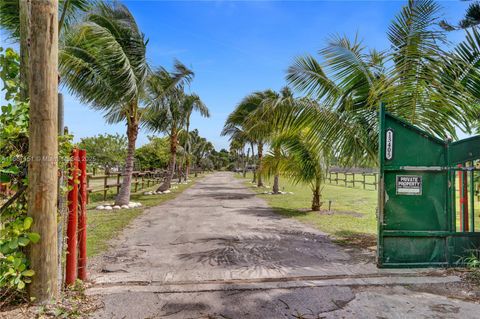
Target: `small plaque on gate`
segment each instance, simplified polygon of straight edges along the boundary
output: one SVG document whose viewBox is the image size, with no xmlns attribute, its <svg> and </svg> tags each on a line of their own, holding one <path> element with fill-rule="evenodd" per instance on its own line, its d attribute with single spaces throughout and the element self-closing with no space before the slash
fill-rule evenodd
<svg viewBox="0 0 480 319">
<path fill-rule="evenodd" d="M 422 195 L 422 176 L 412 175 L 397 175 L 396 178 L 396 194 L 399 195 Z"/>
<path fill-rule="evenodd" d="M 385 143 L 385 158 L 388 160 L 392 160 L 393 158 L 393 154 L 394 134 L 393 129 L 389 128 L 386 130 Z"/>
</svg>

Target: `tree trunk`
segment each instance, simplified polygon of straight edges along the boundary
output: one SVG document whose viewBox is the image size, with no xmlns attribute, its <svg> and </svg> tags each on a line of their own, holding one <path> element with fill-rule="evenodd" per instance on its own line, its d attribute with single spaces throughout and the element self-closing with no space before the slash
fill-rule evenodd
<svg viewBox="0 0 480 319">
<path fill-rule="evenodd" d="M 190 159 L 188 154 L 185 160 L 185 176 L 184 181 L 187 182 L 188 180 L 188 179 L 190 172 Z"/>
<path fill-rule="evenodd" d="M 276 174 L 274 175 L 274 179 L 272 191 L 273 194 L 279 194 L 279 176 L 280 175 Z"/>
<path fill-rule="evenodd" d="M 251 149 L 247 149 L 247 151 L 246 160 L 244 161 L 243 174 L 243 178 L 246 178 L 247 168 L 249 158 L 250 150 Z"/>
<path fill-rule="evenodd" d="M 167 175 L 163 183 L 158 187 L 157 191 L 162 191 L 162 192 L 167 190 L 171 188 L 171 183 L 174 173 L 176 161 L 177 141 L 177 133 L 175 129 L 172 129 L 171 139 L 170 144 L 170 157 L 169 166 L 168 170 Z"/>
<path fill-rule="evenodd" d="M 23 101 L 27 100 L 29 96 L 29 82 L 29 61 L 28 59 L 29 55 L 30 29 L 30 6 L 31 8 L 30 0 L 20 0 L 19 3 L 19 15 L 20 23 L 19 27 L 20 37 L 20 89 L 20 95 Z"/>
<path fill-rule="evenodd" d="M 279 180 L 278 163 L 276 169 L 275 167 L 274 181 L 272 191 L 273 194 L 279 194 Z M 277 162 L 280 161 L 280 150 L 279 148 L 275 148 L 274 151 L 274 155 L 275 159 Z"/>
<path fill-rule="evenodd" d="M 177 166 L 178 181 L 179 185 L 182 181 L 182 172 L 183 162 L 182 160 L 180 161 L 179 162 Z"/>
<path fill-rule="evenodd" d="M 190 151 L 190 138 L 189 134 L 190 120 L 190 113 L 187 118 L 186 125 L 186 138 L 184 150 L 184 157 L 185 169 L 185 173 L 184 182 L 187 182 L 189 173 L 189 169 L 190 161 L 189 163 Z"/>
<path fill-rule="evenodd" d="M 263 145 L 264 144 L 260 143 L 258 145 L 257 155 L 258 153 L 258 160 L 257 183 L 257 187 L 264 187 L 261 174 L 262 168 L 263 150 Z"/>
<path fill-rule="evenodd" d="M 31 159 L 28 164 L 28 215 L 34 219 L 31 231 L 39 233 L 41 238 L 37 244 L 33 244 L 29 249 L 31 269 L 36 272 L 29 287 L 30 296 L 35 298 L 36 302 L 42 303 L 52 301 L 58 296 L 57 278 L 58 274 L 57 249 L 57 216 L 58 140 L 57 136 L 58 124 L 57 114 L 58 110 L 58 17 L 58 2 L 53 0 L 35 1 L 31 5 L 31 31 L 32 37 L 30 45 L 29 73 L 28 80 L 30 89 L 29 154 Z"/>
<path fill-rule="evenodd" d="M 254 148 L 254 144 L 252 143 L 251 142 L 252 158 L 251 156 L 252 160 L 253 174 L 253 178 L 252 183 L 256 183 L 256 168 L 255 159 Z"/>
<path fill-rule="evenodd" d="M 320 189 L 321 183 L 320 179 L 317 178 L 315 184 L 315 186 L 313 190 L 312 209 L 312 211 L 320 211 L 320 208 L 322 204 L 321 202 L 321 198 Z"/>
<path fill-rule="evenodd" d="M 127 151 L 127 155 L 125 163 L 125 169 L 123 175 L 122 183 L 119 192 L 116 197 L 115 205 L 128 205 L 130 201 L 131 186 L 131 182 L 134 163 L 135 146 L 138 133 L 138 125 L 139 127 L 138 119 L 131 117 L 127 124 L 127 136 L 128 142 Z M 132 109 L 137 107 L 135 105 Z"/>
</svg>

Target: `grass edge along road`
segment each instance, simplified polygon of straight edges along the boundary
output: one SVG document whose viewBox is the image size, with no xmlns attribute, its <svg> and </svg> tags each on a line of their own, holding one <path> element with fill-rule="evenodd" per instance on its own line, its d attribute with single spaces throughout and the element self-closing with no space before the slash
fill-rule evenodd
<svg viewBox="0 0 480 319">
<path fill-rule="evenodd" d="M 139 202 L 143 205 L 138 208 L 108 211 L 102 210 L 95 210 L 94 207 L 106 203 L 110 203 L 114 200 L 107 201 L 93 202 L 88 205 L 87 216 L 87 255 L 90 257 L 97 255 L 107 250 L 110 240 L 116 237 L 130 222 L 143 213 L 144 209 L 159 205 L 169 200 L 173 199 L 187 189 L 194 185 L 196 181 L 205 176 L 207 174 L 201 174 L 197 177 L 190 176 L 188 184 L 172 184 L 179 188 L 171 189 L 171 193 L 159 195 L 144 195 L 144 192 L 150 191 L 157 188 L 158 184 L 135 193 L 131 194 L 131 201 L 135 202 Z"/>
<path fill-rule="evenodd" d="M 309 185 L 293 184 L 285 178 L 280 177 L 280 190 L 294 193 L 281 195 L 262 194 L 267 191 L 271 191 L 271 187 L 257 188 L 255 184 L 251 184 L 252 176 L 250 172 L 245 180 L 241 174 L 235 174 L 236 177 L 242 179 L 245 185 L 254 191 L 281 215 L 310 225 L 332 236 L 337 243 L 352 246 L 370 247 L 376 245 L 377 221 L 376 217 L 377 197 L 377 191 L 326 184 L 322 186 L 322 199 L 323 204 L 319 213 L 310 211 L 312 195 Z M 264 185 L 271 186 L 272 182 L 265 178 Z M 327 209 L 331 200 L 331 211 Z"/>
</svg>

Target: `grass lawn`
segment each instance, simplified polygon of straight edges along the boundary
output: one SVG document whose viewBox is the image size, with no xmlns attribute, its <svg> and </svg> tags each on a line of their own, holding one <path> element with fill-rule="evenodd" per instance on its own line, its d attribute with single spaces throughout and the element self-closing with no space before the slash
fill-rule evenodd
<svg viewBox="0 0 480 319">
<path fill-rule="evenodd" d="M 155 195 L 143 195 L 144 192 L 154 190 L 158 185 L 147 188 L 131 195 L 131 201 L 136 202 L 140 202 L 143 206 L 140 208 L 110 211 L 100 210 L 96 210 L 93 208 L 103 203 L 112 203 L 114 197 L 111 193 L 112 200 L 104 202 L 92 202 L 88 205 L 87 218 L 87 255 L 90 257 L 98 254 L 104 251 L 108 248 L 108 241 L 117 236 L 121 230 L 125 228 L 131 221 L 142 213 L 145 208 L 155 206 L 174 198 L 180 193 L 194 184 L 202 175 L 196 178 L 191 175 L 189 184 L 179 184 L 177 189 L 172 189 L 171 194 Z"/>
<path fill-rule="evenodd" d="M 254 187 L 251 183 L 252 175 L 250 174 L 244 182 L 254 190 L 259 193 L 259 197 L 263 198 L 282 215 L 290 218 L 294 218 L 302 222 L 312 225 L 321 230 L 334 236 L 338 242 L 353 245 L 369 246 L 375 244 L 377 228 L 376 216 L 377 194 L 376 190 L 366 190 L 326 184 L 323 189 L 322 194 L 322 212 L 314 212 L 310 211 L 312 196 L 309 186 L 299 184 L 295 185 L 284 178 L 280 177 L 280 189 L 287 192 L 292 192 L 295 194 L 279 195 L 261 194 L 272 189 Z M 272 187 L 272 182 L 267 180 L 264 184 Z M 328 210 L 330 200 L 331 206 L 331 211 Z M 237 177 L 242 178 L 240 174 L 236 174 Z"/>
<path fill-rule="evenodd" d="M 374 246 L 377 230 L 376 214 L 377 200 L 377 191 L 370 187 L 366 190 L 359 188 L 346 188 L 341 181 L 338 185 L 325 184 L 322 193 L 323 204 L 321 213 L 310 211 L 312 197 L 310 187 L 301 184 L 295 185 L 280 176 L 280 189 L 287 192 L 293 192 L 293 195 L 267 195 L 262 193 L 266 191 L 271 191 L 271 188 L 256 188 L 250 182 L 253 176 L 249 174 L 245 180 L 246 184 L 254 190 L 282 215 L 291 218 L 307 223 L 321 230 L 334 236 L 338 242 L 351 245 Z M 475 197 L 475 230 L 480 232 L 480 202 L 478 197 Z M 456 206 L 457 214 L 457 230 L 460 230 L 459 209 L 458 202 Z M 264 184 L 271 186 L 273 181 L 267 180 Z M 331 212 L 327 211 L 331 200 Z M 236 174 L 237 177 L 242 178 L 241 174 Z M 338 178 L 344 178 L 340 173 Z M 347 179 L 352 179 L 349 175 Z"/>
</svg>

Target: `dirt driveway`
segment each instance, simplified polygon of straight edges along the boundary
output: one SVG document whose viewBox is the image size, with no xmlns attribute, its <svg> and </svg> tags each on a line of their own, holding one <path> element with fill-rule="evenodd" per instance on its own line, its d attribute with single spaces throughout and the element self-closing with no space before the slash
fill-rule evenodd
<svg viewBox="0 0 480 319">
<path fill-rule="evenodd" d="M 443 272 L 427 270 L 377 270 L 370 253 L 350 250 L 335 245 L 322 232 L 296 221 L 276 215 L 262 199 L 258 198 L 230 173 L 221 172 L 209 175 L 172 201 L 150 209 L 132 223 L 114 243 L 111 250 L 98 259 L 89 277 L 96 283 L 87 293 L 101 296 L 105 306 L 94 315 L 98 318 L 457 318 L 477 318 L 480 313 L 480 306 L 460 296 L 449 298 L 448 288 L 458 284 L 459 277 L 447 276 Z"/>
</svg>

